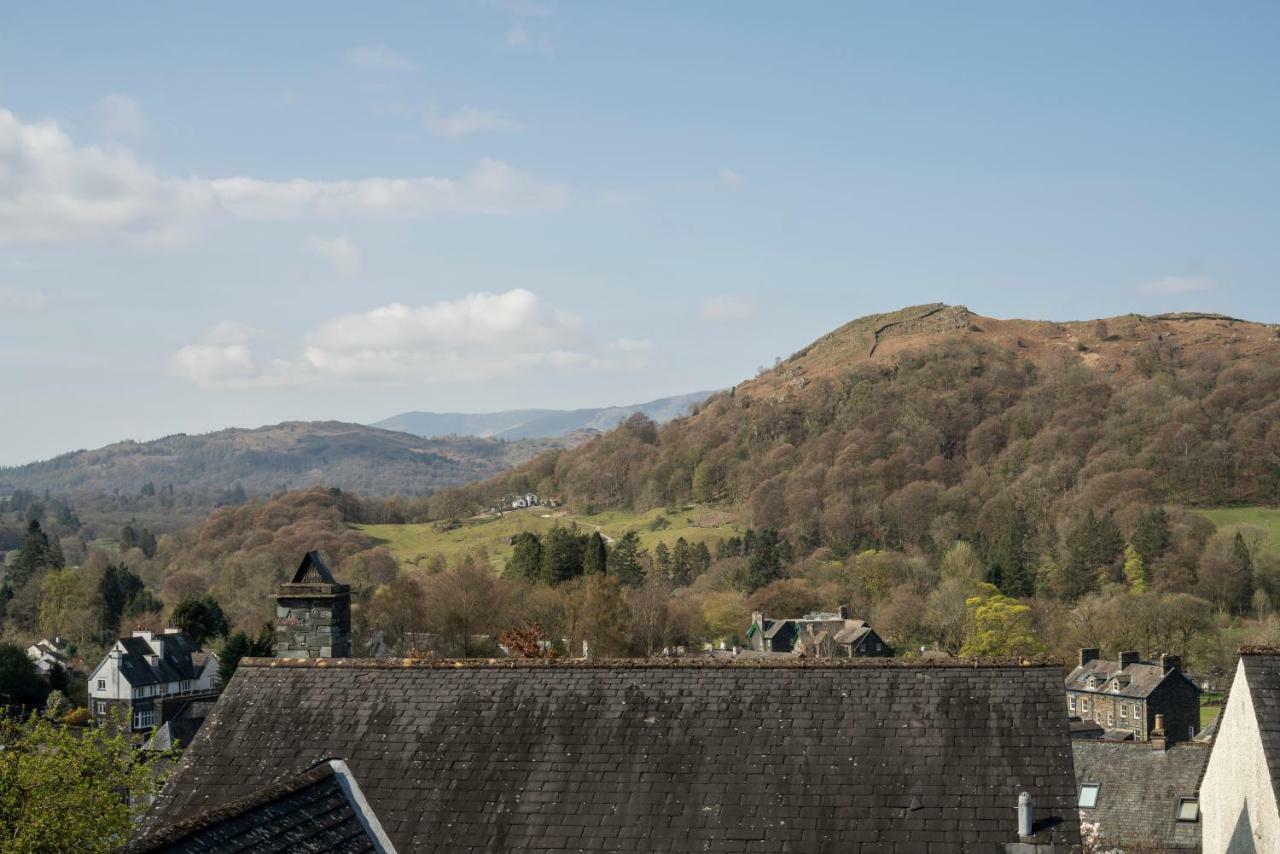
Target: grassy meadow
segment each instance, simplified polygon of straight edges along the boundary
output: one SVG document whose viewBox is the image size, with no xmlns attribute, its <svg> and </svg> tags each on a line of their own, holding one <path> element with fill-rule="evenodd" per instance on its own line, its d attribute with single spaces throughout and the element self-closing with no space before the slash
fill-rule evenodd
<svg viewBox="0 0 1280 854">
<path fill-rule="evenodd" d="M 502 569 L 511 553 L 510 538 L 521 532 L 543 533 L 558 523 L 564 525 L 576 524 L 585 531 L 600 530 L 605 537 L 614 540 L 631 530 L 638 531 L 643 546 L 651 549 L 660 541 L 672 547 L 679 536 L 692 543 L 705 542 L 711 547 L 720 539 L 742 534 L 745 528 L 731 512 L 712 507 L 691 506 L 678 509 L 657 509 L 642 513 L 607 511 L 590 515 L 572 514 L 540 507 L 505 513 L 501 518 L 481 517 L 465 520 L 456 528 L 447 531 L 433 523 L 409 524 L 357 525 L 353 526 L 384 546 L 403 564 L 424 565 L 436 553 L 450 561 L 461 555 L 485 549 L 494 568 Z"/>
<path fill-rule="evenodd" d="M 1202 509 L 1197 511 L 1220 529 L 1234 525 L 1244 524 L 1256 526 L 1267 531 L 1263 547 L 1265 551 L 1275 554 L 1280 554 L 1280 508 L 1251 506 Z"/>
</svg>

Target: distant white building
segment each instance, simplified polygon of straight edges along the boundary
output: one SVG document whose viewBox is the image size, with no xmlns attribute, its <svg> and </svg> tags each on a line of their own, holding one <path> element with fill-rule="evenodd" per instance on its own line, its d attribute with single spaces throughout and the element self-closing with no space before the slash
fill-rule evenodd
<svg viewBox="0 0 1280 854">
<path fill-rule="evenodd" d="M 163 722 L 163 708 L 166 701 L 212 695 L 217 689 L 218 660 L 215 655 L 203 651 L 187 636 L 177 629 L 167 629 L 162 633 L 135 631 L 131 637 L 118 639 L 104 659 L 91 674 L 88 681 L 88 693 L 91 714 L 96 718 L 109 718 L 120 709 L 127 710 L 133 731 L 149 730 Z"/>
<path fill-rule="evenodd" d="M 41 675 L 48 675 L 55 665 L 60 666 L 65 669 L 67 665 L 67 641 L 56 635 L 53 639 L 43 639 L 27 648 L 26 653 Z"/>
<path fill-rule="evenodd" d="M 511 503 L 512 510 L 519 509 L 523 509 L 539 505 L 539 497 L 535 494 L 531 492 L 524 495 L 515 497 Z"/>
</svg>

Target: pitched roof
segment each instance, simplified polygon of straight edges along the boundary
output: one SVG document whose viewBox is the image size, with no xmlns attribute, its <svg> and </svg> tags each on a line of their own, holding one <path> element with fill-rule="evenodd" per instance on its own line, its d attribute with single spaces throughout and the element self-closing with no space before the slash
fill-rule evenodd
<svg viewBox="0 0 1280 854">
<path fill-rule="evenodd" d="M 332 574 L 318 551 L 308 551 L 304 557 L 294 575 L 291 584 L 311 584 L 320 583 L 332 585 L 336 583 Z"/>
<path fill-rule="evenodd" d="M 1126 846 L 1159 851 L 1187 849 L 1200 850 L 1201 824 L 1176 821 L 1179 798 L 1198 797 L 1199 782 L 1211 751 L 1206 744 L 1180 742 L 1166 750 L 1153 749 L 1148 743 L 1121 743 L 1078 739 L 1072 744 L 1077 785 L 1099 784 L 1097 806 L 1082 811 L 1085 822 L 1098 823 L 1106 846 Z"/>
<path fill-rule="evenodd" d="M 380 829 L 375 819 L 369 816 L 353 783 L 344 781 L 345 766 L 342 762 L 324 761 L 310 769 L 182 821 L 144 834 L 125 848 L 126 854 L 218 852 L 254 852 L 260 854 L 291 852 L 306 854 L 377 852 Z"/>
<path fill-rule="evenodd" d="M 1096 691 L 1122 696 L 1143 698 L 1148 696 L 1169 676 L 1190 680 L 1179 670 L 1167 674 L 1160 664 L 1141 661 L 1121 666 L 1119 661 L 1095 659 L 1082 666 L 1075 667 L 1065 679 L 1065 687 L 1070 690 L 1086 691 L 1095 690 L 1087 687 L 1088 677 L 1094 677 L 1103 683 Z M 1119 682 L 1119 691 L 1112 691 L 1113 679 Z"/>
<path fill-rule="evenodd" d="M 1035 798 L 1039 841 L 1079 845 L 1070 741 L 1061 706 L 1061 664 L 947 662 L 933 666 L 887 660 L 830 662 L 767 658 L 726 664 L 708 659 L 599 662 L 411 662 L 366 660 L 280 661 L 246 659 L 150 812 L 144 826 L 154 829 L 225 804 L 328 756 L 344 757 L 396 848 L 406 851 L 731 851 L 907 852 L 931 838 L 950 850 L 991 850 L 1016 838 L 1015 804 L 1022 790 Z"/>
<path fill-rule="evenodd" d="M 156 652 L 144 637 L 121 638 L 118 642 L 123 651 L 118 662 L 121 675 L 131 686 L 137 686 L 199 679 L 210 654 L 203 652 L 185 633 L 176 632 L 155 635 L 155 639 L 162 642 L 162 653 L 154 665 L 149 658 Z"/>
</svg>

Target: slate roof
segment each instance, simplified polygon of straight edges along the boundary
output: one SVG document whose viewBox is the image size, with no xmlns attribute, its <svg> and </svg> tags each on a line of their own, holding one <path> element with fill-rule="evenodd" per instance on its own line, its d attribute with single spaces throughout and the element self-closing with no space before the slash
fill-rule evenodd
<svg viewBox="0 0 1280 854">
<path fill-rule="evenodd" d="M 121 638 L 118 642 L 123 649 L 118 668 L 122 676 L 130 685 L 135 686 L 191 680 L 198 680 L 208 657 L 184 632 L 155 634 L 156 641 L 162 641 L 162 653 L 157 664 L 151 664 L 149 658 L 155 651 L 144 637 Z"/>
<path fill-rule="evenodd" d="M 1176 821 L 1179 798 L 1198 797 L 1198 786 L 1210 753 L 1208 745 L 1191 742 L 1178 743 L 1165 750 L 1153 749 L 1149 743 L 1113 743 L 1090 740 L 1072 742 L 1077 785 L 1099 784 L 1097 807 L 1081 810 L 1085 821 L 1099 824 L 1106 845 L 1163 851 L 1200 850 L 1201 824 Z"/>
<path fill-rule="evenodd" d="M 336 583 L 334 578 L 319 552 L 314 550 L 308 552 L 301 562 L 292 579 L 292 584 L 309 584 L 320 583 L 332 585 Z"/>
<path fill-rule="evenodd" d="M 1017 840 L 1015 806 L 1019 791 L 1029 791 L 1036 802 L 1037 842 L 1057 842 L 1063 852 L 1079 845 L 1070 739 L 1061 706 L 1061 664 L 955 661 L 931 666 L 885 659 L 832 662 L 766 658 L 728 664 L 708 659 L 489 662 L 245 659 L 143 825 L 153 829 L 226 804 L 327 757 L 344 758 L 398 851 L 457 852 L 557 851 L 702 852 L 1000 852 Z"/>
<path fill-rule="evenodd" d="M 185 820 L 153 831 L 133 841 L 125 850 L 126 854 L 221 852 L 252 852 L 258 854 L 293 852 L 308 854 L 378 852 L 376 838 L 361 821 L 360 808 L 344 789 L 332 762 L 326 761 L 304 772 Z"/>
<path fill-rule="evenodd" d="M 1141 661 L 1121 667 L 1120 662 L 1116 660 L 1095 659 L 1073 669 L 1065 680 L 1066 690 L 1089 691 L 1125 697 L 1147 698 L 1168 676 L 1186 679 L 1180 670 L 1166 674 L 1162 666 L 1154 663 Z M 1102 684 L 1096 689 L 1088 688 L 1088 679 L 1092 675 L 1101 680 Z M 1121 690 L 1112 692 L 1112 679 L 1119 680 Z"/>
</svg>

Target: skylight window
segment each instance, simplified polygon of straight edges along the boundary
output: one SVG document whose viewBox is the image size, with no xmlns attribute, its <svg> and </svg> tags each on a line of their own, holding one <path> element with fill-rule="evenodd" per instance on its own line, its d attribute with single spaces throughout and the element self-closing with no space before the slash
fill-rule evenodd
<svg viewBox="0 0 1280 854">
<path fill-rule="evenodd" d="M 1081 788 L 1078 801 L 1078 807 L 1084 809 L 1094 808 L 1097 804 L 1100 786 L 1100 784 L 1084 784 Z"/>
<path fill-rule="evenodd" d="M 1177 818 L 1177 822 L 1184 822 L 1193 823 L 1198 821 L 1199 815 L 1198 799 L 1194 798 L 1180 798 L 1178 803 Z"/>
</svg>

